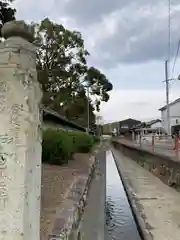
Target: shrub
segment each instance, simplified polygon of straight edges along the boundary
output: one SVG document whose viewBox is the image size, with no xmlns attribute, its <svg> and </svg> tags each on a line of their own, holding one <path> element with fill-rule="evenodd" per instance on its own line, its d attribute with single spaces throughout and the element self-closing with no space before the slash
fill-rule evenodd
<svg viewBox="0 0 180 240">
<path fill-rule="evenodd" d="M 100 142 L 100 138 L 97 136 L 93 136 L 94 140 L 95 143 L 99 143 Z"/>
<path fill-rule="evenodd" d="M 84 153 L 88 153 L 91 149 L 95 142 L 94 141 L 93 136 L 90 135 L 86 133 L 78 132 L 71 132 L 70 135 L 72 136 L 74 145 L 74 150 L 75 152 Z"/>
<path fill-rule="evenodd" d="M 72 138 L 69 137 L 65 131 L 59 130 L 48 129 L 43 132 L 42 151 L 42 161 L 47 163 L 52 164 L 60 165 L 67 162 L 72 156 L 73 152 L 73 145 Z"/>
<path fill-rule="evenodd" d="M 86 133 L 78 132 L 69 132 L 61 130 L 48 129 L 43 132 L 42 151 L 42 162 L 45 162 L 50 164 L 59 165 L 66 163 L 69 159 L 72 159 L 72 155 L 77 152 L 82 153 L 86 153 L 90 151 L 95 142 L 97 142 L 97 139 L 90 135 Z"/>
</svg>

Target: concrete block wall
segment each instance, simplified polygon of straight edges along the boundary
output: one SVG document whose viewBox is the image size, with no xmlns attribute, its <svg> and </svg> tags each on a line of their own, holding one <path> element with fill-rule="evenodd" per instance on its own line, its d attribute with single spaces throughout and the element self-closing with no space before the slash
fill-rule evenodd
<svg viewBox="0 0 180 240">
<path fill-rule="evenodd" d="M 113 140 L 112 144 L 120 151 L 126 156 L 135 161 L 140 165 L 152 173 L 159 178 L 166 184 L 180 191 L 180 162 L 177 162 L 170 158 L 159 154 L 150 152 L 131 145 L 126 144 L 115 140 Z"/>
</svg>

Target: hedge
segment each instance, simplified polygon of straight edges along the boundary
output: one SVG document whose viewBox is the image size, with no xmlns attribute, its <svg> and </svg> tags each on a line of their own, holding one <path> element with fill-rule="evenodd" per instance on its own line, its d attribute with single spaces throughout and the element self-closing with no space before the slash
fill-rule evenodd
<svg viewBox="0 0 180 240">
<path fill-rule="evenodd" d="M 43 132 L 42 151 L 42 162 L 58 165 L 68 162 L 69 159 L 72 159 L 73 154 L 78 152 L 79 153 L 86 153 L 90 151 L 93 146 L 98 140 L 94 137 L 86 133 L 78 132 L 69 132 L 61 130 L 48 129 Z"/>
</svg>

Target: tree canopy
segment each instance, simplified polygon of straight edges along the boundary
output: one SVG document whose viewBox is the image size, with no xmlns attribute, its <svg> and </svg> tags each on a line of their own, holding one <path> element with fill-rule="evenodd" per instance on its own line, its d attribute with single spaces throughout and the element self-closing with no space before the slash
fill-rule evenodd
<svg viewBox="0 0 180 240">
<path fill-rule="evenodd" d="M 10 21 L 15 20 L 15 16 L 16 10 L 10 7 L 10 4 L 14 1 L 12 0 L 3 0 L 1 1 L 0 2 L 0 29 L 1 29 L 3 24 L 5 24 L 5 23 Z M 0 33 L 1 35 L 1 30 Z"/>
<path fill-rule="evenodd" d="M 95 105 L 96 110 L 99 110 L 100 102 L 109 100 L 109 96 L 108 92 L 112 89 L 112 85 L 108 80 L 104 74 L 94 67 L 89 67 L 87 63 L 87 57 L 89 56 L 89 52 L 84 48 L 84 41 L 80 32 L 76 31 L 71 31 L 63 27 L 63 25 L 55 23 L 46 18 L 38 24 L 33 24 L 34 27 L 35 41 L 38 47 L 37 50 L 37 61 L 38 79 L 42 86 L 44 94 L 43 99 L 43 103 L 45 106 L 49 106 L 70 119 L 76 118 L 78 114 L 85 113 L 85 109 L 87 108 L 87 87 L 89 90 L 90 96 L 95 96 L 95 101 L 89 100 L 89 104 L 92 105 L 91 109 L 92 113 Z M 82 106 L 84 103 L 84 108 L 82 111 Z"/>
<path fill-rule="evenodd" d="M 92 127 L 95 123 L 95 117 L 94 110 L 99 111 L 101 100 L 106 102 L 109 100 L 109 96 L 108 92 L 111 91 L 113 86 L 102 72 L 96 68 L 92 66 L 89 67 L 87 63 L 87 58 L 89 53 L 85 47 L 83 38 L 80 32 L 66 29 L 62 24 L 58 24 L 46 18 L 39 23 L 32 23 L 34 30 L 35 43 L 37 46 L 37 57 L 36 59 L 38 76 L 38 80 L 42 86 L 43 94 L 43 99 L 42 101 L 43 105 L 47 106 L 55 110 L 69 119 L 75 121 L 84 126 L 87 126 L 87 110 L 89 104 L 89 121 Z M 2 0 L 0 3 L 0 29 L 6 22 L 15 20 L 15 16 L 16 10 L 11 7 L 11 3 L 15 0 Z M 87 88 L 90 98 L 87 97 Z M 91 96 L 93 96 L 93 102 Z"/>
<path fill-rule="evenodd" d="M 75 118 L 78 122 L 87 112 L 88 101 L 90 106 L 92 122 L 95 123 L 94 108 L 99 112 L 100 101 L 109 101 L 109 96 L 108 92 L 112 89 L 112 85 L 102 72 L 94 67 L 89 67 L 87 63 L 87 58 L 89 53 L 85 47 L 83 38 L 80 32 L 76 31 L 71 31 L 65 28 L 63 25 L 55 23 L 46 18 L 39 23 L 33 23 L 32 25 L 34 28 L 35 42 L 37 46 L 37 63 L 38 79 L 42 86 L 43 92 L 43 105 L 50 107 L 71 120 Z M 87 88 L 89 92 L 89 96 L 93 96 L 94 101 L 91 99 L 87 99 Z"/>
</svg>

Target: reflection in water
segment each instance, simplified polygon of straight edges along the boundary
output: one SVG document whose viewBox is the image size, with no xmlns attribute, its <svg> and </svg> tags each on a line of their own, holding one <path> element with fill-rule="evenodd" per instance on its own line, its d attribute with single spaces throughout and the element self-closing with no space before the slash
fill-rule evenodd
<svg viewBox="0 0 180 240">
<path fill-rule="evenodd" d="M 126 239 L 133 240 L 140 240 L 140 237 L 129 205 L 123 186 L 116 167 L 111 151 L 107 151 L 106 156 L 106 222 L 109 234 L 110 234 L 112 240 L 122 240 Z"/>
<path fill-rule="evenodd" d="M 111 223 L 113 212 L 114 208 L 113 210 L 113 205 L 112 205 L 110 200 L 108 200 L 110 199 L 106 200 L 106 223 L 109 227 L 111 224 Z"/>
</svg>

